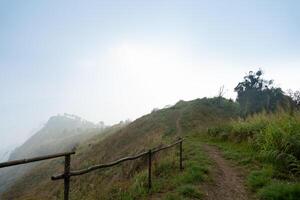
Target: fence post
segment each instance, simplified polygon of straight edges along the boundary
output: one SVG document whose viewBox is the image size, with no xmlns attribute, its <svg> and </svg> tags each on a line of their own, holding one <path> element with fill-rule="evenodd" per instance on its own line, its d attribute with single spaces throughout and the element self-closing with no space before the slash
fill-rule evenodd
<svg viewBox="0 0 300 200">
<path fill-rule="evenodd" d="M 70 169 L 71 155 L 69 154 L 70 155 L 66 155 L 65 158 L 64 175 L 64 200 L 69 200 L 69 196 L 70 182 Z"/>
<path fill-rule="evenodd" d="M 148 153 L 148 189 L 150 190 L 152 186 L 151 174 L 152 172 L 151 173 L 152 169 L 152 153 L 151 148 Z"/>
<path fill-rule="evenodd" d="M 180 170 L 182 171 L 183 170 L 182 157 L 182 150 L 183 152 L 182 145 L 183 142 L 181 138 L 180 145 Z"/>
</svg>

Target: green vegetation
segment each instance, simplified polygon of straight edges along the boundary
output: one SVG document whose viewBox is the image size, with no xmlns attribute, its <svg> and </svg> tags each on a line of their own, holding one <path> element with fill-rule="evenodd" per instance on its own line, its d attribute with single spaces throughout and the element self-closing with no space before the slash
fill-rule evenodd
<svg viewBox="0 0 300 200">
<path fill-rule="evenodd" d="M 300 178 L 300 120 L 300 113 L 297 112 L 292 115 L 283 111 L 271 114 L 262 113 L 252 116 L 244 120 L 239 119 L 213 128 L 208 128 L 208 135 L 215 139 L 209 140 L 219 146 L 223 150 L 226 157 L 237 161 L 240 165 L 244 165 L 249 171 L 247 179 L 247 183 L 252 191 L 257 192 L 260 199 L 295 199 L 299 198 L 300 187 L 297 183 Z"/>
<path fill-rule="evenodd" d="M 202 195 L 198 190 L 197 187 L 189 185 L 185 185 L 185 186 L 180 187 L 178 191 L 179 191 L 179 192 L 182 196 L 190 198 L 199 199 L 203 196 Z"/>
<path fill-rule="evenodd" d="M 210 163 L 202 151 L 201 144 L 198 137 L 194 135 L 189 135 L 184 142 L 184 171 L 180 172 L 179 170 L 178 149 L 168 150 L 168 152 L 161 152 L 156 158 L 158 159 L 154 161 L 153 180 L 153 187 L 149 192 L 147 186 L 148 182 L 146 169 L 136 174 L 132 179 L 127 189 L 121 189 L 120 184 L 116 188 L 112 188 L 110 192 L 102 198 L 107 199 L 148 199 L 149 195 L 155 197 L 157 194 L 162 195 L 163 199 L 201 199 L 203 193 L 200 190 L 199 184 L 206 180 L 208 177 Z"/>
<path fill-rule="evenodd" d="M 264 168 L 260 170 L 253 170 L 249 175 L 247 179 L 247 183 L 253 191 L 257 191 L 257 189 L 261 188 L 268 185 L 271 182 L 273 174 L 274 173 L 272 168 L 270 167 L 266 168 Z"/>
<path fill-rule="evenodd" d="M 300 195 L 300 184 L 296 184 L 278 183 L 273 183 L 263 188 L 259 193 L 259 197 L 264 200 L 283 200 L 281 199 L 288 200 L 295 200 L 299 199 Z"/>
<path fill-rule="evenodd" d="M 266 80 L 262 78 L 263 73 L 261 69 L 256 72 L 250 71 L 248 75 L 243 78 L 244 80 L 237 85 L 234 90 L 238 93 L 237 101 L 240 105 L 241 111 L 241 115 L 244 117 L 248 115 L 258 113 L 264 110 L 268 112 L 273 112 L 277 110 L 278 106 L 285 109 L 289 108 L 292 104 L 291 105 L 292 99 L 288 96 L 284 95 L 284 93 L 281 88 L 275 87 L 273 84 L 273 80 Z"/>
<path fill-rule="evenodd" d="M 260 114 L 250 117 L 245 120 L 234 121 L 226 125 L 208 129 L 208 135 L 222 139 L 237 142 L 247 142 L 251 147 L 251 148 L 257 152 L 257 157 L 262 161 L 272 164 L 278 171 L 286 173 L 292 176 L 297 176 L 300 171 L 300 114 L 296 113 L 292 116 L 284 112 L 272 114 Z"/>
</svg>

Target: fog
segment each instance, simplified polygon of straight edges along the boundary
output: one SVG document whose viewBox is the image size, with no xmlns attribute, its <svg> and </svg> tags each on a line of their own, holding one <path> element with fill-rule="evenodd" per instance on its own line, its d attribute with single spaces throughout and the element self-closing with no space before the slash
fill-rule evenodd
<svg viewBox="0 0 300 200">
<path fill-rule="evenodd" d="M 5 147 L 22 143 L 45 123 L 50 117 L 59 113 L 72 113 L 93 122 L 103 121 L 107 124 L 113 124 L 126 119 L 134 119 L 148 113 L 154 108 L 159 108 L 175 103 L 181 99 L 186 100 L 217 95 L 219 87 L 225 85 L 226 97 L 235 99 L 233 89 L 248 71 L 262 68 L 266 74 L 266 78 L 273 78 L 276 84 L 284 89 L 299 89 L 300 59 L 299 3 L 278 2 L 270 1 L 258 2 L 235 1 L 230 7 L 225 3 L 217 1 L 125 1 L 91 1 L 87 2 L 51 1 L 0 1 L 0 89 L 1 93 L 0 104 L 0 146 Z"/>
</svg>

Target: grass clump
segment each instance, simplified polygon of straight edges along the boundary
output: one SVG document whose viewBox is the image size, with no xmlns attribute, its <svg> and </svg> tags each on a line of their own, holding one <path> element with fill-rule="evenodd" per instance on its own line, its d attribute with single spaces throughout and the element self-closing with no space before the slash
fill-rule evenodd
<svg viewBox="0 0 300 200">
<path fill-rule="evenodd" d="M 278 183 L 274 183 L 270 185 L 265 187 L 259 191 L 259 197 L 263 200 L 299 200 L 300 196 L 300 183 L 296 184 Z"/>
<path fill-rule="evenodd" d="M 252 191 L 256 191 L 261 188 L 267 185 L 271 182 L 273 174 L 273 172 L 272 168 L 264 168 L 260 170 L 255 170 L 251 172 L 247 178 L 247 183 L 250 187 Z"/>
<path fill-rule="evenodd" d="M 179 188 L 178 189 L 179 194 L 180 194 L 185 197 L 188 198 L 201 199 L 202 195 L 202 194 L 197 188 L 197 187 L 190 185 L 185 185 Z"/>
<path fill-rule="evenodd" d="M 180 179 L 182 182 L 187 184 L 192 183 L 198 183 L 202 182 L 205 178 L 206 169 L 201 168 L 200 166 L 193 165 L 188 168 L 187 167 L 187 171 L 183 173 L 181 178 Z"/>
<path fill-rule="evenodd" d="M 154 169 L 153 174 L 157 177 L 164 177 L 172 175 L 176 169 L 175 169 L 178 165 L 175 161 L 175 160 L 169 157 L 168 157 L 163 160 L 159 160 L 159 162 L 158 163 L 154 163 L 156 164 Z"/>
<path fill-rule="evenodd" d="M 138 197 L 140 198 L 146 196 L 148 193 L 148 188 L 147 190 L 148 185 L 147 173 L 148 172 L 144 171 L 138 174 L 134 177 L 133 183 L 129 189 L 129 193 L 132 194 L 130 195 L 136 198 Z"/>
</svg>

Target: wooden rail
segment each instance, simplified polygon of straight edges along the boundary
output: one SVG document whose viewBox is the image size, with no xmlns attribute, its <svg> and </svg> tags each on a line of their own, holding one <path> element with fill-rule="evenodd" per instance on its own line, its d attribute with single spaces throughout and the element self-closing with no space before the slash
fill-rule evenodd
<svg viewBox="0 0 300 200">
<path fill-rule="evenodd" d="M 71 158 L 71 154 L 66 155 L 64 172 L 63 174 L 52 176 L 51 179 L 54 180 L 64 179 L 64 200 L 69 200 L 70 181 L 70 177 L 82 175 L 93 171 L 99 169 L 111 167 L 123 162 L 137 159 L 143 157 L 147 155 L 148 157 L 148 189 L 151 189 L 152 185 L 152 158 L 153 154 L 157 153 L 158 152 L 172 147 L 178 144 L 179 144 L 179 168 L 182 172 L 183 168 L 182 159 L 182 153 L 183 149 L 182 147 L 183 139 L 179 139 L 179 140 L 169 145 L 159 148 L 150 149 L 149 151 L 143 152 L 133 156 L 128 156 L 112 162 L 104 164 L 94 165 L 84 169 L 72 171 L 70 169 Z"/>
<path fill-rule="evenodd" d="M 0 163 L 0 168 L 8 167 L 18 165 L 25 164 L 33 162 L 41 161 L 43 160 L 52 159 L 60 157 L 69 156 L 73 154 L 75 154 L 75 152 L 64 152 L 66 153 L 61 153 L 48 155 L 44 156 L 37 157 L 25 159 L 16 160 Z"/>
</svg>

